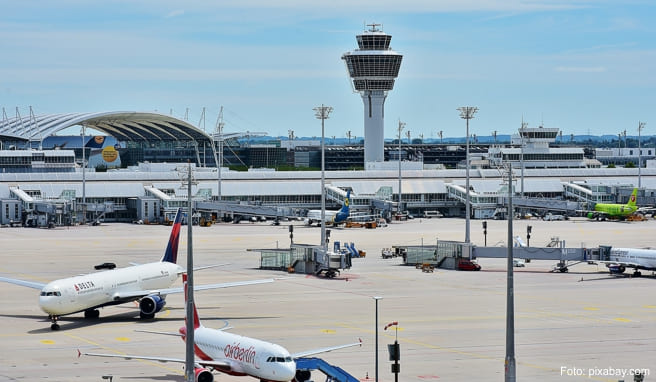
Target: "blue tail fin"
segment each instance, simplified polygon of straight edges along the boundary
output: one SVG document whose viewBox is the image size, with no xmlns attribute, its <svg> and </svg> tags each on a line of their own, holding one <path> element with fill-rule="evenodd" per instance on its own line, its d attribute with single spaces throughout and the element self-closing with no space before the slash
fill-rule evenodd
<svg viewBox="0 0 656 382">
<path fill-rule="evenodd" d="M 164 261 L 173 263 L 177 263 L 178 247 L 181 228 L 182 214 L 182 210 L 183 209 L 179 208 L 176 214 L 169 240 L 165 253 L 161 261 L 164 262 Z"/>
<path fill-rule="evenodd" d="M 350 195 L 351 191 L 349 190 L 348 189 L 347 194 L 344 203 L 340 211 L 341 212 L 348 214 L 349 213 L 350 199 Z"/>
<path fill-rule="evenodd" d="M 350 192 L 352 191 L 348 190 L 344 203 L 342 207 L 335 215 L 332 219 L 332 223 L 335 224 L 344 222 L 348 218 L 350 214 L 349 210 L 350 202 Z"/>
</svg>

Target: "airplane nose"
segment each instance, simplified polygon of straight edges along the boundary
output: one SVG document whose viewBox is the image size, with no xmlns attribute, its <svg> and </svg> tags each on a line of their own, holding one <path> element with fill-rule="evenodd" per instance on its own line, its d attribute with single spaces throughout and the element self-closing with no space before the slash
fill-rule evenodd
<svg viewBox="0 0 656 382">
<path fill-rule="evenodd" d="M 39 299 L 39 305 L 42 311 L 46 313 L 51 314 L 55 313 L 56 302 L 54 301 L 52 296 L 40 296 Z"/>
</svg>

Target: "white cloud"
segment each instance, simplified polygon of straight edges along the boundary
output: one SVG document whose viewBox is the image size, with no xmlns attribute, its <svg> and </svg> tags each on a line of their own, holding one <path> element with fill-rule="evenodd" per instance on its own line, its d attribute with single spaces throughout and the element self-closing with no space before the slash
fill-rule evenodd
<svg viewBox="0 0 656 382">
<path fill-rule="evenodd" d="M 184 15 L 185 11 L 181 9 L 177 9 L 179 10 L 174 10 L 168 13 L 165 17 L 166 18 L 173 18 L 179 16 Z"/>
</svg>

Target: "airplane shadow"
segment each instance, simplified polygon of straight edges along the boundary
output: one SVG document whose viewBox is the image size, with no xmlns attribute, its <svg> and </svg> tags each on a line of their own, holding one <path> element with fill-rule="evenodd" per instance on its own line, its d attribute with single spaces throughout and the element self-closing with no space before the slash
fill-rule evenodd
<svg viewBox="0 0 656 382">
<path fill-rule="evenodd" d="M 138 311 L 133 311 L 122 313 L 109 315 L 96 318 L 86 318 L 82 316 L 67 316 L 61 317 L 58 321 L 61 330 L 69 330 L 89 327 L 105 323 L 133 323 L 137 325 L 148 325 L 155 322 L 176 322 L 183 323 L 183 319 L 178 317 L 156 317 L 152 319 L 140 319 Z M 50 325 L 51 321 L 44 315 L 1 314 L 0 317 L 18 318 L 35 320 L 44 323 L 44 327 L 28 331 L 29 334 L 43 334 L 52 332 Z M 227 326 L 227 321 L 232 320 L 265 319 L 280 318 L 273 316 L 259 316 L 255 317 L 243 316 L 221 317 L 201 317 L 203 323 L 219 322 L 223 324 L 219 327 Z"/>
</svg>

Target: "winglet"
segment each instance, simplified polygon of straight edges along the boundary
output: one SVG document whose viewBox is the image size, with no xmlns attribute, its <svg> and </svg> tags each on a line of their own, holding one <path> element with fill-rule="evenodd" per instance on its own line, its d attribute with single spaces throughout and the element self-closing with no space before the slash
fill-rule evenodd
<svg viewBox="0 0 656 382">
<path fill-rule="evenodd" d="M 201 327 L 200 321 L 197 309 L 194 302 L 193 304 L 192 302 L 193 313 L 194 329 L 199 329 L 197 328 Z M 188 277 L 186 273 L 182 274 L 184 292 L 185 300 L 185 309 L 187 306 L 187 301 L 188 297 L 187 288 L 187 277 Z M 185 316 L 185 324 L 186 322 L 186 314 Z"/>
<path fill-rule="evenodd" d="M 174 263 L 174 265 L 177 261 L 178 250 L 178 246 L 181 228 L 182 213 L 182 209 L 180 207 L 176 214 L 169 240 L 165 253 L 161 261 L 164 262 L 164 261 Z"/>
<path fill-rule="evenodd" d="M 80 358 L 81 354 L 80 350 L 78 349 L 77 348 L 78 358 Z"/>
</svg>

